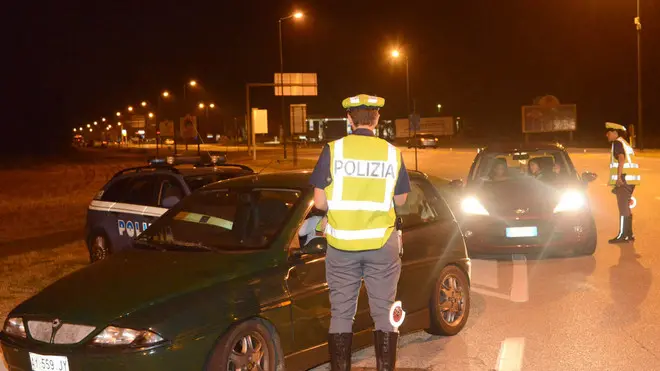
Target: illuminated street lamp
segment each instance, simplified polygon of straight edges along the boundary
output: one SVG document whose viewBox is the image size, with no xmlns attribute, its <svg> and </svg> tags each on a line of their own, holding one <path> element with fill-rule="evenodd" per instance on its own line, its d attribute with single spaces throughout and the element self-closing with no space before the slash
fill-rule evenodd
<svg viewBox="0 0 660 371">
<path fill-rule="evenodd" d="M 215 104 L 214 103 L 210 103 L 212 104 L 209 104 L 209 106 L 211 109 L 215 108 Z"/>
<path fill-rule="evenodd" d="M 146 107 L 147 106 L 147 102 L 146 101 L 142 101 L 141 104 L 142 107 Z"/>
<path fill-rule="evenodd" d="M 410 95 L 409 72 L 409 59 L 407 53 L 402 58 L 405 58 L 406 68 L 406 82 L 407 112 L 409 116 L 411 113 L 410 106 Z M 393 49 L 390 54 L 392 58 L 396 60 L 402 57 L 402 54 L 398 49 Z M 417 146 L 415 146 L 415 170 L 417 170 L 417 150 Z M 440 105 L 438 105 L 438 110 L 440 110 Z M 416 126 L 415 128 L 415 135 L 416 133 Z"/>
<path fill-rule="evenodd" d="M 296 12 L 288 16 L 280 18 L 278 21 L 279 47 L 280 67 L 281 98 L 281 121 L 283 137 L 282 139 L 283 143 L 284 159 L 288 158 L 287 157 L 286 142 L 286 135 L 288 126 L 285 123 L 285 113 L 284 82 L 283 75 L 284 71 L 283 60 L 283 53 L 282 30 L 282 21 L 293 18 L 295 19 L 299 19 L 303 18 L 303 13 L 297 10 Z M 255 142 L 251 144 L 256 148 Z M 256 157 L 256 150 L 255 155 Z"/>
<path fill-rule="evenodd" d="M 155 115 L 151 112 L 149 112 L 148 115 L 149 118 L 153 118 L 154 116 Z"/>
<path fill-rule="evenodd" d="M 121 112 L 117 111 L 119 112 L 116 112 L 116 116 L 119 117 L 121 116 Z"/>
<path fill-rule="evenodd" d="M 83 127 L 79 127 L 79 130 L 82 131 L 83 131 Z"/>
<path fill-rule="evenodd" d="M 198 107 L 201 109 L 204 109 L 205 107 L 204 103 L 199 103 Z"/>
<path fill-rule="evenodd" d="M 107 119 L 103 117 L 101 118 L 102 122 L 105 122 L 106 120 Z"/>
<path fill-rule="evenodd" d="M 89 128 L 92 126 L 89 124 L 87 124 L 86 127 Z"/>
<path fill-rule="evenodd" d="M 92 123 L 96 126 L 98 123 L 99 122 L 95 121 Z"/>
<path fill-rule="evenodd" d="M 131 112 L 133 111 L 133 107 L 132 106 L 128 106 L 128 111 Z"/>
<path fill-rule="evenodd" d="M 165 98 L 169 97 L 170 93 L 167 91 L 163 91 L 161 95 L 163 95 L 161 96 Z"/>
<path fill-rule="evenodd" d="M 73 128 L 73 132 L 76 132 L 78 130 L 75 128 Z"/>
<path fill-rule="evenodd" d="M 183 89 L 183 94 L 184 102 L 186 99 L 186 94 L 188 87 L 196 87 L 197 85 L 197 81 L 195 80 L 190 80 L 188 83 L 184 84 Z"/>
<path fill-rule="evenodd" d="M 441 104 L 437 104 L 437 109 L 439 113 L 440 113 L 442 106 Z"/>
<path fill-rule="evenodd" d="M 122 124 L 123 123 L 119 122 L 118 121 L 117 126 L 121 126 Z"/>
<path fill-rule="evenodd" d="M 94 130 L 90 128 L 89 131 L 90 132 L 92 132 Z"/>
</svg>

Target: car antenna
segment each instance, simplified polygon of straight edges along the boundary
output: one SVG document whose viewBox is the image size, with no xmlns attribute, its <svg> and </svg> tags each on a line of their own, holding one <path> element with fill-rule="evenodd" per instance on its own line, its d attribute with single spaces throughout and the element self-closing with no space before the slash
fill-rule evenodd
<svg viewBox="0 0 660 371">
<path fill-rule="evenodd" d="M 260 170 L 256 173 L 256 177 L 253 179 L 257 180 L 259 176 L 262 172 L 268 168 L 275 162 L 280 163 L 279 159 L 273 159 Z"/>
</svg>

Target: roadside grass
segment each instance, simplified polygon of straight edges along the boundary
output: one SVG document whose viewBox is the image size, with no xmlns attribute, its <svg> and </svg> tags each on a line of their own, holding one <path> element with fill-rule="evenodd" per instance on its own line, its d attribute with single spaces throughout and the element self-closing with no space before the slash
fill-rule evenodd
<svg viewBox="0 0 660 371">
<path fill-rule="evenodd" d="M 3 322 L 10 310 L 23 301 L 32 296 L 53 282 L 89 264 L 89 257 L 86 248 L 82 240 L 51 249 L 35 251 L 0 258 L 0 297 L 0 316 Z"/>
</svg>

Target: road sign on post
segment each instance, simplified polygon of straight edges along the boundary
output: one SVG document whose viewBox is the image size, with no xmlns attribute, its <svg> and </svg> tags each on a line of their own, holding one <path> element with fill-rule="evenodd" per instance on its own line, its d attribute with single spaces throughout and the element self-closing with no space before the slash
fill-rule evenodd
<svg viewBox="0 0 660 371">
<path fill-rule="evenodd" d="M 174 122 L 170 120 L 166 120 L 168 121 L 161 121 L 159 127 L 161 137 L 162 136 L 174 136 Z"/>
<path fill-rule="evenodd" d="M 410 114 L 409 117 L 410 132 L 416 132 L 420 130 L 420 115 L 418 114 Z"/>
</svg>

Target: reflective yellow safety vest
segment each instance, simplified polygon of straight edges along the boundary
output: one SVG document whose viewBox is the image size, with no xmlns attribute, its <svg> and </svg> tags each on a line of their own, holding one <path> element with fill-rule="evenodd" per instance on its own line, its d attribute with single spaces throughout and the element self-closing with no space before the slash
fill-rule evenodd
<svg viewBox="0 0 660 371">
<path fill-rule="evenodd" d="M 357 135 L 350 135 L 329 144 L 330 152 L 330 171 L 333 182 L 324 190 L 328 201 L 328 222 L 325 232 L 329 245 L 337 249 L 351 251 L 375 250 L 383 246 L 395 228 L 395 213 L 393 201 L 394 191 L 401 166 L 401 153 L 397 148 L 386 141 L 376 137 Z"/>
<path fill-rule="evenodd" d="M 634 150 L 625 139 L 620 137 L 616 139 L 623 144 L 625 155 L 625 160 L 623 172 L 624 173 L 627 184 L 632 185 L 639 185 L 641 180 L 638 164 L 634 162 Z M 611 153 L 609 185 L 614 186 L 618 178 L 618 167 L 619 165 L 617 160 L 614 156 L 614 146 L 612 145 Z"/>
</svg>

